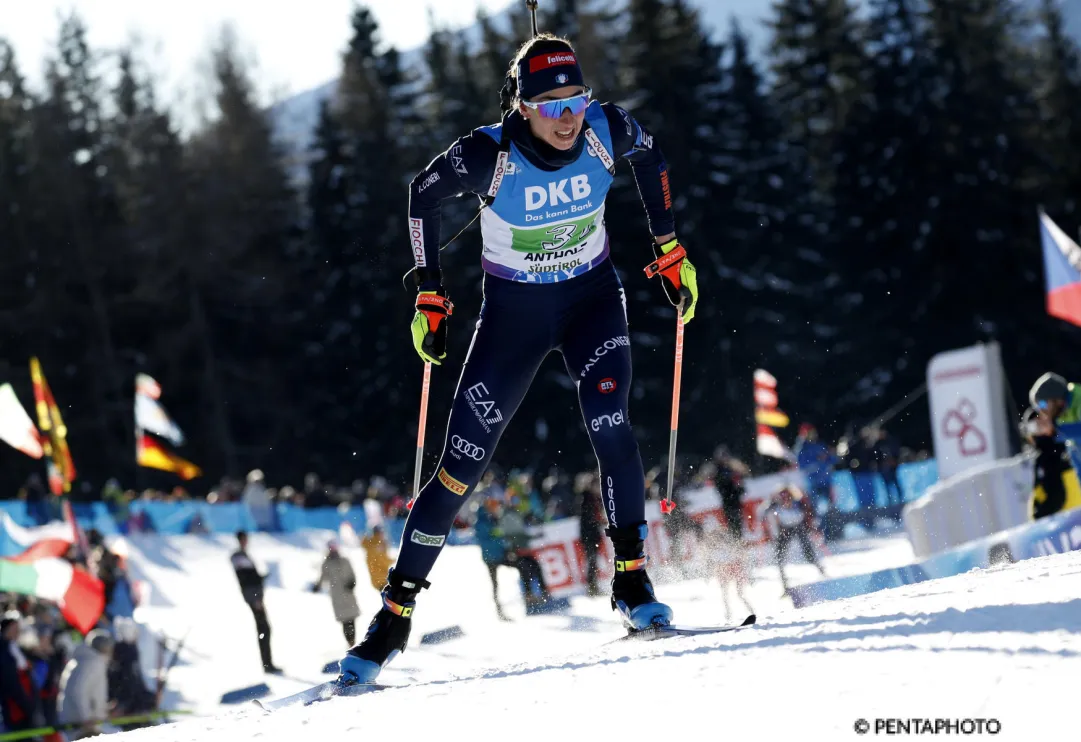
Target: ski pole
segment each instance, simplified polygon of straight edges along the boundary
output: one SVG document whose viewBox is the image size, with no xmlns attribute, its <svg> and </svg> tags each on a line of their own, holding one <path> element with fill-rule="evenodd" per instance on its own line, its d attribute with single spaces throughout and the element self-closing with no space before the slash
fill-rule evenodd
<svg viewBox="0 0 1081 742">
<path fill-rule="evenodd" d="M 191 626 L 174 648 L 172 657 L 169 663 L 165 666 L 158 679 L 157 691 L 155 698 L 155 709 L 160 706 L 165 688 L 168 674 L 178 661 L 179 654 L 185 643 L 187 638 L 191 631 Z"/>
<path fill-rule="evenodd" d="M 673 498 L 673 489 L 678 422 L 684 338 L 683 299 L 677 308 L 677 321 L 672 406 L 668 463 L 666 498 L 660 501 L 660 507 L 663 514 L 669 514 L 675 509 L 676 504 Z"/>
<path fill-rule="evenodd" d="M 426 423 L 431 374 L 431 362 L 425 362 L 425 367 L 422 388 L 419 423 L 418 427 L 417 448 L 415 463 L 413 496 L 407 505 L 407 509 L 411 510 L 413 504 L 419 495 Z"/>
</svg>

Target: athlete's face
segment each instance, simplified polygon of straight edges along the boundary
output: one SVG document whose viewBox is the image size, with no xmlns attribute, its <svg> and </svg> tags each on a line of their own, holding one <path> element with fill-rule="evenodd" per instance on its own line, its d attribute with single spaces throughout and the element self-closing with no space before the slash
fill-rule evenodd
<svg viewBox="0 0 1081 742">
<path fill-rule="evenodd" d="M 573 147 L 582 128 L 585 116 L 585 110 L 578 114 L 573 114 L 566 107 L 558 119 L 546 118 L 536 109 L 521 104 L 520 111 L 527 119 L 534 136 L 559 150 L 567 150 Z M 538 103 L 563 99 L 585 93 L 585 89 L 580 86 L 564 86 L 547 92 L 532 99 L 531 102 Z"/>
</svg>

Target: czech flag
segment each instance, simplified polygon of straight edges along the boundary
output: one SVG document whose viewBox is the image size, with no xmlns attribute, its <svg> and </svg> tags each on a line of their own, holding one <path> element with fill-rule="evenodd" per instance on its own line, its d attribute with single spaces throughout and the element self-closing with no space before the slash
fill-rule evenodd
<svg viewBox="0 0 1081 742">
<path fill-rule="evenodd" d="M 0 513 L 0 559 L 16 562 L 30 562 L 43 558 L 59 558 L 64 556 L 76 541 L 75 531 L 71 521 L 65 522 L 55 522 L 35 528 L 24 528 L 19 525 L 6 513 Z"/>
<path fill-rule="evenodd" d="M 1060 229 L 1041 209 L 1039 213 L 1041 225 L 1041 237 L 1046 285 L 1046 305 L 1048 314 L 1081 327 L 1081 247 Z"/>
</svg>

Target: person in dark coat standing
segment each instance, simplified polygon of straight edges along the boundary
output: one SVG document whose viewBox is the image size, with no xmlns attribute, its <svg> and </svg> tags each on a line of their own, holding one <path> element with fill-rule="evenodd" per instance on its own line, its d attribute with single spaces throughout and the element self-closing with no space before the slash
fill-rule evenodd
<svg viewBox="0 0 1081 742">
<path fill-rule="evenodd" d="M 726 526 L 732 538 L 739 542 L 743 540 L 744 518 L 742 510 L 742 500 L 746 490 L 743 481 L 751 473 L 745 464 L 730 453 L 727 447 L 722 445 L 717 447 L 714 453 L 713 461 L 717 469 L 714 480 L 714 484 L 720 496 Z"/>
<path fill-rule="evenodd" d="M 20 621 L 19 614 L 15 612 L 7 612 L 0 621 L 0 708 L 7 731 L 20 731 L 34 728 L 34 716 L 36 709 L 36 692 L 30 670 L 30 664 L 18 645 L 18 639 L 20 632 Z"/>
<path fill-rule="evenodd" d="M 361 613 L 354 592 L 356 585 L 355 573 L 348 559 L 341 555 L 337 543 L 333 540 L 328 543 L 327 554 L 322 564 L 320 578 L 312 585 L 312 592 L 319 592 L 324 582 L 328 585 L 335 620 L 342 624 L 347 646 L 352 647 L 355 640 L 355 622 Z"/>
<path fill-rule="evenodd" d="M 239 549 L 231 555 L 231 563 L 236 573 L 243 598 L 252 612 L 255 619 L 259 647 L 264 671 L 273 674 L 281 674 L 282 670 L 272 663 L 270 638 L 271 632 L 264 604 L 264 587 L 265 575 L 260 573 L 247 552 L 248 537 L 246 532 L 240 530 L 237 534 Z"/>
</svg>

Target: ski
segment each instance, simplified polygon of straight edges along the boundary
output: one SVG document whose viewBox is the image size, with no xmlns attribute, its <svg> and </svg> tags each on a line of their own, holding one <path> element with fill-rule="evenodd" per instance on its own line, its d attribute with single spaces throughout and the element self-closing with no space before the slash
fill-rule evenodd
<svg viewBox="0 0 1081 742">
<path fill-rule="evenodd" d="M 403 686 L 372 683 L 357 684 L 343 687 L 335 680 L 314 686 L 298 693 L 272 701 L 253 700 L 254 704 L 267 713 L 295 706 L 305 706 L 339 697 L 350 697 Z"/>
<path fill-rule="evenodd" d="M 630 630 L 627 635 L 605 643 L 610 644 L 628 641 L 650 641 L 672 637 L 704 635 L 727 632 L 737 630 L 755 625 L 756 621 L 756 614 L 750 614 L 742 623 L 717 626 L 694 627 L 690 626 L 672 625 L 657 626 L 639 630 Z"/>
<path fill-rule="evenodd" d="M 294 706 L 306 706 L 338 697 L 351 697 L 405 686 L 373 683 L 359 684 L 343 687 L 335 680 L 317 685 L 295 694 L 271 701 L 253 700 L 254 704 L 267 713 Z M 676 625 L 658 626 L 640 630 L 632 630 L 625 636 L 606 642 L 606 644 L 629 641 L 650 641 L 672 637 L 704 635 L 733 631 L 752 626 L 756 624 L 756 616 L 750 613 L 742 623 L 700 627 Z"/>
</svg>

